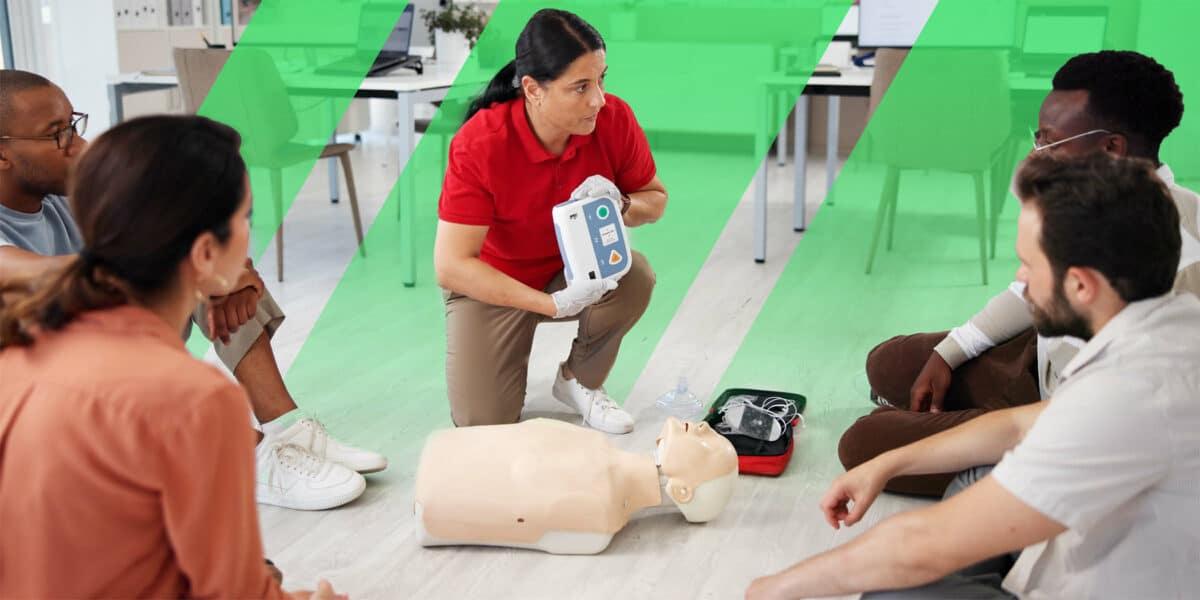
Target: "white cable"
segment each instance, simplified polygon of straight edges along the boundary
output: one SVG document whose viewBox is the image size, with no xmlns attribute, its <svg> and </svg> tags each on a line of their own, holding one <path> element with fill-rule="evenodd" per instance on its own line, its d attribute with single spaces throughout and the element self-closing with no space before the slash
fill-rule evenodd
<svg viewBox="0 0 1200 600">
<path fill-rule="evenodd" d="M 760 401 L 757 397 L 749 395 L 740 395 L 729 398 L 720 411 L 723 420 L 718 425 L 718 431 L 725 433 L 738 433 L 766 441 L 775 441 L 786 431 L 792 421 L 801 417 L 794 402 L 778 396 L 768 396 Z M 771 424 L 767 425 L 762 419 L 770 420 Z"/>
</svg>

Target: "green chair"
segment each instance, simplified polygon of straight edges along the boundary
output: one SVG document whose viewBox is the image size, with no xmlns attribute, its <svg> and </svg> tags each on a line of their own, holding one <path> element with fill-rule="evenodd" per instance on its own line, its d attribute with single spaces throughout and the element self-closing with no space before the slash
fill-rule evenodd
<svg viewBox="0 0 1200 600">
<path fill-rule="evenodd" d="M 974 179 L 975 205 L 981 279 L 986 286 L 989 237 L 994 257 L 994 229 L 1008 187 L 995 184 L 1007 169 L 1011 124 L 1007 56 L 1000 51 L 971 49 L 922 49 L 917 59 L 922 64 L 909 66 L 895 84 L 878 77 L 872 85 L 872 97 L 879 98 L 875 88 L 891 85 L 886 98 L 879 106 L 879 110 L 869 126 L 877 155 L 886 168 L 883 189 L 877 209 L 865 272 L 871 274 L 883 228 L 887 228 L 886 249 L 892 250 L 901 175 L 906 170 L 932 170 L 966 174 Z M 896 61 L 906 61 L 906 52 L 881 52 L 877 57 L 877 72 L 896 73 L 901 71 Z M 989 211 L 987 198 L 990 187 L 992 207 Z M 985 184 L 989 172 L 992 176 L 992 185 Z"/>
<path fill-rule="evenodd" d="M 270 185 L 273 204 L 279 224 L 275 237 L 278 281 L 283 282 L 284 265 L 282 169 L 309 160 L 315 155 L 320 159 L 338 158 L 345 177 L 359 252 L 364 258 L 363 229 L 349 152 L 355 148 L 353 143 L 316 144 L 294 140 L 299 128 L 295 112 L 288 100 L 286 86 L 271 56 L 262 50 L 241 49 L 241 62 L 236 67 L 243 70 L 240 79 L 257 83 L 260 92 L 254 96 L 265 101 L 239 103 L 240 114 L 228 116 L 228 123 L 242 134 L 244 142 L 243 153 L 248 167 L 268 169 L 270 176 Z M 195 113 L 216 82 L 220 70 L 225 68 L 232 52 L 226 50 L 174 48 L 174 59 L 186 110 Z"/>
</svg>

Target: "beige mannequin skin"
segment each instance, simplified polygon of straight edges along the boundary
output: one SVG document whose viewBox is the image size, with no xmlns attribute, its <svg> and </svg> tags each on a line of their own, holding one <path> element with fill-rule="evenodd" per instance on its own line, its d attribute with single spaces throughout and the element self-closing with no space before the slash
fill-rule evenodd
<svg viewBox="0 0 1200 600">
<path fill-rule="evenodd" d="M 636 454 L 613 448 L 604 433 L 553 420 L 535 419 L 517 424 L 461 428 L 436 432 L 428 439 L 418 467 L 415 492 L 418 537 L 422 545 L 482 545 L 530 548 L 557 554 L 591 554 L 603 551 L 632 515 L 643 509 L 672 502 L 690 522 L 705 522 L 715 518 L 729 501 L 737 474 L 737 456 L 731 444 L 704 423 L 684 423 L 670 417 L 659 436 L 655 457 Z"/>
</svg>

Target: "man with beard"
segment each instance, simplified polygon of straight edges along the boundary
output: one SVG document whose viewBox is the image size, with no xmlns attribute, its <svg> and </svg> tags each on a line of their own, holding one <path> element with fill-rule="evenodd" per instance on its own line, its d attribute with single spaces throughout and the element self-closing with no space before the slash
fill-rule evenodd
<svg viewBox="0 0 1200 600">
<path fill-rule="evenodd" d="M 1180 217 L 1168 191 L 1148 161 L 1095 156 L 1071 159 L 1031 156 L 1017 173 L 1017 192 L 1021 202 L 1017 236 L 1018 272 L 1038 335 L 1077 336 L 1087 341 L 1061 371 L 1054 399 L 988 413 L 926 439 L 880 455 L 836 479 L 820 503 L 826 519 L 833 528 L 858 522 L 891 477 L 968 469 L 950 487 L 960 492 L 937 504 L 891 517 L 852 541 L 752 584 L 746 598 L 802 598 L 891 589 L 863 598 L 1170 598 L 1191 596 L 1200 584 L 1194 558 L 1200 554 L 1200 519 L 1194 515 L 1200 481 L 1200 373 L 1194 368 L 1200 351 L 1200 298 L 1172 292 L 1181 250 Z M 1022 549 L 1014 566 L 1005 555 Z"/>
<path fill-rule="evenodd" d="M 1052 396 L 1061 379 L 1061 371 L 1084 343 L 1077 337 L 1035 334 L 1022 282 L 1015 282 L 966 323 L 950 331 L 899 336 L 883 342 L 868 354 L 866 370 L 874 401 L 882 407 L 856 421 L 844 434 L 839 445 L 839 458 L 848 470 L 882 453 L 944 431 L 987 412 L 1031 403 Z M 1168 187 L 1179 212 L 1184 238 L 1174 289 L 1200 295 L 1200 233 L 1197 228 L 1198 195 L 1176 184 L 1170 168 L 1159 160 L 1160 143 L 1179 124 L 1183 113 L 1182 95 L 1171 72 L 1151 58 L 1133 51 L 1106 51 L 1075 56 L 1060 68 L 1041 107 L 1031 155 L 1080 156 L 1095 153 L 1149 160 Z M 941 497 L 954 473 L 934 473 L 888 481 L 887 491 Z"/>
</svg>

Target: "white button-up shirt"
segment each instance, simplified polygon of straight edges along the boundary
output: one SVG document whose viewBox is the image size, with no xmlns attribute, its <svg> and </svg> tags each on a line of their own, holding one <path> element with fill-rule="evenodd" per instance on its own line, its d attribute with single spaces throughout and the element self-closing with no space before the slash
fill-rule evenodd
<svg viewBox="0 0 1200 600">
<path fill-rule="evenodd" d="M 1200 592 L 1200 368 L 1200 301 L 1192 294 L 1167 296 L 1131 303 L 1106 324 L 1063 369 L 1063 382 L 1022 442 L 1006 455 L 991 474 L 998 483 L 1033 508 L 1070 529 L 1059 536 L 1024 550 L 1003 584 L 1006 589 L 1026 599 L 1102 598 L 1123 599 L 1195 598 Z"/>
</svg>

